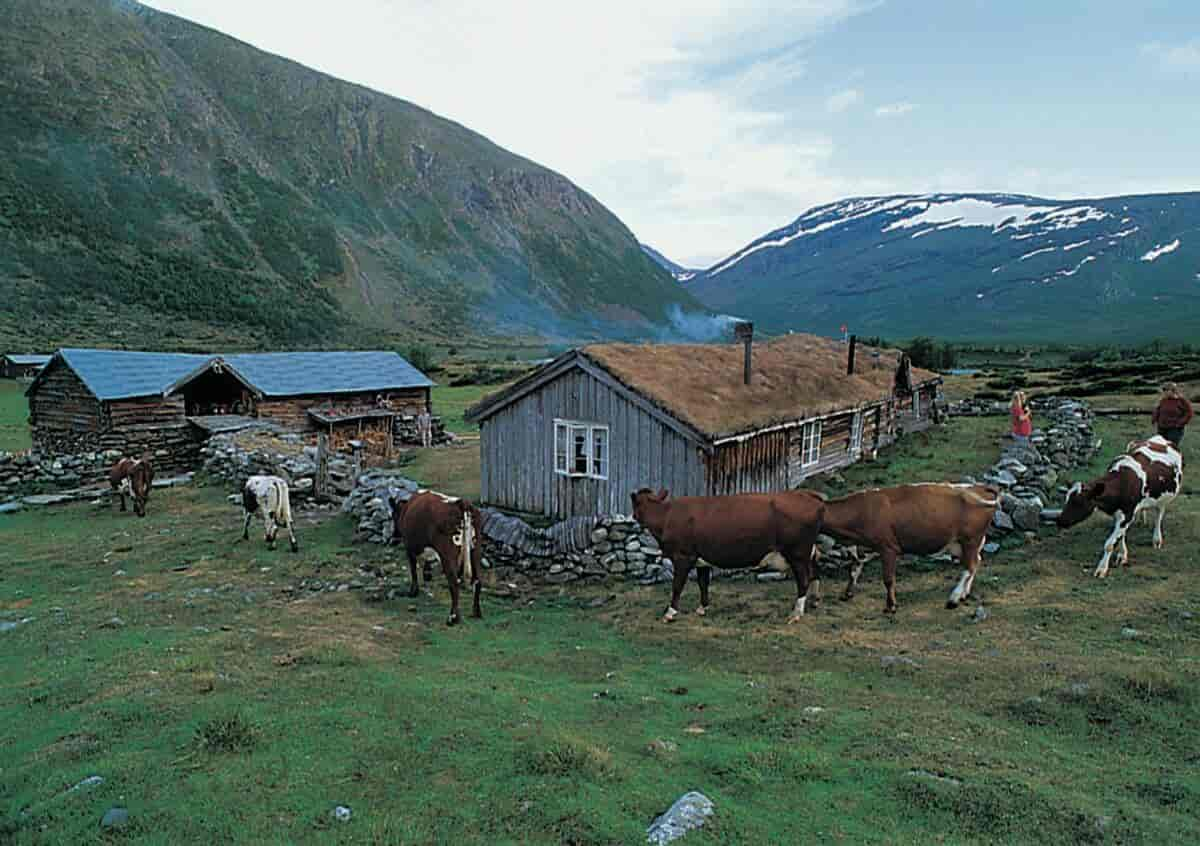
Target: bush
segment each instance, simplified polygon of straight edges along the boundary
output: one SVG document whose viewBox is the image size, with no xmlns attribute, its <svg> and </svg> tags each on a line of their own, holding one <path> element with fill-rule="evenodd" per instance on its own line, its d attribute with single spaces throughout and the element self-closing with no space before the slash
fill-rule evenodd
<svg viewBox="0 0 1200 846">
<path fill-rule="evenodd" d="M 407 351 L 404 356 L 413 367 L 423 372 L 427 372 L 433 369 L 435 365 L 432 349 L 424 344 L 413 344 Z"/>
</svg>

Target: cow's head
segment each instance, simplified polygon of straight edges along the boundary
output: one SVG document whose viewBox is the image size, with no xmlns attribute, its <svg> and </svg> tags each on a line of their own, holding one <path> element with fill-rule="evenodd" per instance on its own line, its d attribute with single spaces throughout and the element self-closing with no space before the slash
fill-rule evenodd
<svg viewBox="0 0 1200 846">
<path fill-rule="evenodd" d="M 1065 528 L 1075 525 L 1090 516 L 1098 506 L 1100 498 L 1104 495 L 1106 484 L 1106 479 L 1098 479 L 1086 485 L 1077 482 L 1068 490 L 1062 511 L 1056 519 L 1057 525 L 1061 528 Z"/>
<path fill-rule="evenodd" d="M 409 501 L 395 496 L 389 496 L 387 501 L 390 509 L 392 520 L 393 528 L 390 544 L 395 545 L 401 543 L 402 539 L 402 534 L 401 529 L 404 513 Z"/>
<path fill-rule="evenodd" d="M 153 472 L 151 464 L 146 460 L 142 460 L 135 463 L 128 477 L 132 494 L 135 514 L 140 517 L 145 517 L 145 508 L 152 488 Z"/>
<path fill-rule="evenodd" d="M 659 507 L 666 503 L 669 498 L 669 492 L 665 489 L 660 489 L 656 495 L 650 488 L 643 488 L 631 494 L 632 513 L 635 520 L 645 525 L 648 516 L 652 513 L 657 513 Z"/>
</svg>

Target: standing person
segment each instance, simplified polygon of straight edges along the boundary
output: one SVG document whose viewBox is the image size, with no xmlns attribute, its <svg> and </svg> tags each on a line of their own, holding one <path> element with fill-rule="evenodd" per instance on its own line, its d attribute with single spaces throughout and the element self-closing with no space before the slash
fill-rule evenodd
<svg viewBox="0 0 1200 846">
<path fill-rule="evenodd" d="M 1019 390 L 1014 392 L 1011 406 L 1012 424 L 1012 435 L 1017 444 L 1027 445 L 1032 431 L 1032 419 L 1026 403 L 1026 398 L 1024 392 Z"/>
<path fill-rule="evenodd" d="M 1184 432 L 1184 428 L 1193 418 L 1193 409 L 1189 401 L 1181 395 L 1176 384 L 1172 382 L 1164 386 L 1163 394 L 1151 417 L 1159 433 L 1179 448 Z"/>
</svg>

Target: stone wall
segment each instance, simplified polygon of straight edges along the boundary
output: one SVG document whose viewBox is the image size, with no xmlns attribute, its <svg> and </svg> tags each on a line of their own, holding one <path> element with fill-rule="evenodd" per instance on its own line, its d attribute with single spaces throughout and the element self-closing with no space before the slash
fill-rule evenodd
<svg viewBox="0 0 1200 846">
<path fill-rule="evenodd" d="M 202 471 L 207 478 L 224 481 L 239 492 L 250 475 L 277 475 L 288 482 L 290 496 L 299 499 L 313 498 L 315 494 L 317 466 L 317 447 L 308 444 L 308 437 L 268 424 L 262 424 L 242 431 L 213 435 L 201 449 Z M 346 496 L 353 490 L 354 465 L 350 457 L 334 453 L 329 459 L 330 498 L 339 499 Z"/>
<path fill-rule="evenodd" d="M 109 470 L 122 454 L 115 450 L 82 452 L 78 454 L 47 456 L 36 452 L 10 453 L 0 451 L 0 502 L 15 500 L 27 495 L 71 490 L 107 484 Z M 159 456 L 152 456 L 152 461 Z"/>
<path fill-rule="evenodd" d="M 653 537 L 631 518 L 618 515 L 600 518 L 577 518 L 561 522 L 548 528 L 536 528 L 515 517 L 493 509 L 482 508 L 482 522 L 484 567 L 494 570 L 499 579 L 506 580 L 517 576 L 548 583 L 564 583 L 582 579 L 611 577 L 641 581 L 656 581 L 669 574 L 670 562 L 662 560 L 661 551 Z M 364 472 L 341 509 L 356 520 L 356 541 L 388 544 L 393 536 L 389 499 L 407 500 L 417 489 L 416 483 L 393 471 Z"/>
</svg>

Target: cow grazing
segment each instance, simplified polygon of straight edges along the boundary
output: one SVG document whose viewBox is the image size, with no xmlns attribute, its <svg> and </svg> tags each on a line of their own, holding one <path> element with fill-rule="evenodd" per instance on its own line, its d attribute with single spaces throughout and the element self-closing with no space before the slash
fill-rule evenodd
<svg viewBox="0 0 1200 846">
<path fill-rule="evenodd" d="M 291 552 L 298 552 L 299 547 L 295 536 L 291 511 L 288 484 L 284 479 L 276 476 L 256 475 L 248 478 L 243 488 L 244 527 L 242 540 L 248 540 L 250 520 L 257 514 L 263 519 L 265 526 L 265 538 L 270 549 L 275 549 L 277 531 L 280 526 L 286 527 L 289 535 Z"/>
<path fill-rule="evenodd" d="M 796 622 L 804 614 L 810 579 L 814 572 L 814 545 L 822 523 L 823 502 L 816 495 L 802 491 L 774 494 L 748 494 L 714 497 L 689 497 L 671 498 L 665 489 L 655 494 L 648 488 L 631 494 L 634 518 L 654 535 L 666 557 L 672 561 L 674 569 L 671 601 L 662 621 L 670 622 L 677 616 L 679 599 L 691 569 L 699 563 L 697 578 L 701 597 L 697 615 L 707 613 L 712 565 L 730 569 L 752 568 L 772 553 L 777 553 L 785 560 L 795 580 L 798 595 L 789 622 Z"/>
<path fill-rule="evenodd" d="M 135 514 L 140 517 L 145 517 L 145 508 L 151 490 L 153 478 L 153 468 L 151 462 L 146 458 L 135 460 L 124 456 L 110 469 L 109 480 L 112 491 L 120 496 L 121 512 L 126 511 L 126 496 L 132 497 Z"/>
<path fill-rule="evenodd" d="M 1183 460 L 1180 450 L 1163 436 L 1157 435 L 1147 440 L 1129 442 L 1125 453 L 1117 457 L 1104 475 L 1086 484 L 1076 483 L 1068 492 L 1063 509 L 1057 519 L 1058 526 L 1064 528 L 1078 524 L 1098 509 L 1114 518 L 1113 527 L 1093 576 L 1100 578 L 1106 577 L 1112 556 L 1119 542 L 1120 548 L 1120 564 L 1128 567 L 1129 559 L 1125 535 L 1137 515 L 1153 508 L 1157 512 L 1152 542 L 1156 549 L 1163 545 L 1162 521 L 1166 507 L 1178 494 L 1182 487 Z"/>
<path fill-rule="evenodd" d="M 481 551 L 481 516 L 479 510 L 466 499 L 448 496 L 436 492 L 421 490 L 406 501 L 392 500 L 393 543 L 404 541 L 410 569 L 410 597 L 417 597 L 418 586 L 416 566 L 418 557 L 424 558 L 424 573 L 427 583 L 432 575 L 426 556 L 432 551 L 438 556 L 451 594 L 451 609 L 447 624 L 454 625 L 460 622 L 459 604 L 461 587 L 470 584 L 473 591 L 472 617 L 482 618 L 480 603 L 482 558 Z"/>
<path fill-rule="evenodd" d="M 869 547 L 880 555 L 886 592 L 885 613 L 896 612 L 895 576 L 897 561 L 902 554 L 928 555 L 947 551 L 960 560 L 964 568 L 961 578 L 949 596 L 946 607 L 953 608 L 970 595 L 988 528 L 1000 503 L 996 489 L 980 485 L 937 483 L 924 483 L 861 491 L 842 498 L 826 501 L 822 532 L 844 542 Z M 853 566 L 843 599 L 853 598 L 864 565 L 860 562 Z"/>
</svg>

